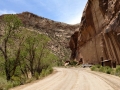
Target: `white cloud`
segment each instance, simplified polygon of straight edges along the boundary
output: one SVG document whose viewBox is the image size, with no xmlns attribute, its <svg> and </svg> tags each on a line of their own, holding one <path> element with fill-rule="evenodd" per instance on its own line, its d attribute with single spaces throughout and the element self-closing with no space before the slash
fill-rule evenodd
<svg viewBox="0 0 120 90">
<path fill-rule="evenodd" d="M 83 11 L 83 10 L 85 6 L 84 5 L 86 4 L 87 0 L 84 1 L 80 0 L 75 0 L 74 2 L 72 1 L 67 0 L 63 1 L 59 0 L 51 0 L 54 1 L 55 5 L 52 6 L 54 6 L 56 11 L 54 12 L 58 17 L 57 18 L 58 22 L 59 20 L 66 23 L 71 24 L 75 24 L 80 23 Z"/>
<path fill-rule="evenodd" d="M 0 15 L 5 14 L 16 14 L 16 12 L 11 10 L 0 10 Z"/>
</svg>

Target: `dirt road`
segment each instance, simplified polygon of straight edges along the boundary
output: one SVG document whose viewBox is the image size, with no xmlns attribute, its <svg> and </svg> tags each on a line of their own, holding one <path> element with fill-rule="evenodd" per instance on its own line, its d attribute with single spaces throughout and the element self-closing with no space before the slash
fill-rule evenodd
<svg viewBox="0 0 120 90">
<path fill-rule="evenodd" d="M 97 72 L 92 72 L 92 71 L 81 68 L 55 68 L 56 72 L 57 71 L 56 73 L 49 76 L 42 80 L 38 81 L 37 82 L 26 85 L 20 86 L 16 88 L 10 90 L 120 90 L 120 78 L 115 76 L 110 75 Z"/>
</svg>

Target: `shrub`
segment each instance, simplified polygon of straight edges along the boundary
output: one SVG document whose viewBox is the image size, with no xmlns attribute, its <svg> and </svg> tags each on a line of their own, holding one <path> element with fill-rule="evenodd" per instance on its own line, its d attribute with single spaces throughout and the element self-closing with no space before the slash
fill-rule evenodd
<svg viewBox="0 0 120 90">
<path fill-rule="evenodd" d="M 63 66 L 62 60 L 58 60 L 57 62 L 57 66 Z"/>
<path fill-rule="evenodd" d="M 99 65 L 95 65 L 96 68 L 101 68 L 102 66 L 98 64 Z"/>
<path fill-rule="evenodd" d="M 7 80 L 5 78 L 1 77 L 0 78 L 0 90 L 8 90 L 8 89 L 13 87 L 13 83 L 9 81 L 8 83 Z"/>
<path fill-rule="evenodd" d="M 40 73 L 40 77 L 44 77 L 45 75 L 45 69 L 42 69 L 42 72 Z"/>
<path fill-rule="evenodd" d="M 116 68 L 115 75 L 120 76 L 120 66 L 117 66 Z"/>
<path fill-rule="evenodd" d="M 49 66 L 46 71 L 47 71 L 47 75 L 52 73 L 53 71 L 52 67 Z"/>
<path fill-rule="evenodd" d="M 7 83 L 7 82 L 4 78 L 0 77 L 0 90 L 4 90 Z"/>
<path fill-rule="evenodd" d="M 74 65 L 73 66 L 77 64 L 77 62 L 76 61 L 72 61 L 71 60 L 70 65 Z"/>
<path fill-rule="evenodd" d="M 99 69 L 100 72 L 104 72 L 104 67 L 101 66 Z"/>
<path fill-rule="evenodd" d="M 33 78 L 28 78 L 26 81 L 26 83 L 29 83 L 36 80 L 36 79 L 32 77 Z"/>
<path fill-rule="evenodd" d="M 95 65 L 91 67 L 91 70 L 94 71 L 99 71 L 105 73 L 114 75 L 119 76 L 120 76 L 120 65 L 115 68 L 111 68 L 108 66 L 103 67 L 99 65 Z"/>
<path fill-rule="evenodd" d="M 94 71 L 98 71 L 103 72 L 109 74 L 113 73 L 113 69 L 108 66 L 103 67 L 100 65 L 95 65 L 91 67 L 91 70 Z"/>
<path fill-rule="evenodd" d="M 39 77 L 39 73 L 37 72 L 35 72 L 35 77 L 38 81 Z"/>
<path fill-rule="evenodd" d="M 52 73 L 53 71 L 52 67 L 48 67 L 47 69 L 42 69 L 42 72 L 40 74 L 41 77 L 44 77 Z"/>
<path fill-rule="evenodd" d="M 91 67 L 91 70 L 94 71 L 99 71 L 99 70 L 101 67 L 101 65 L 95 65 Z"/>
<path fill-rule="evenodd" d="M 94 66 L 92 66 L 91 69 L 93 71 L 95 71 L 96 67 Z"/>
<path fill-rule="evenodd" d="M 107 68 L 106 72 L 107 74 L 111 74 L 112 70 L 112 68 Z"/>
<path fill-rule="evenodd" d="M 26 82 L 26 78 L 24 77 L 12 76 L 11 81 L 13 83 L 13 87 L 20 85 L 22 85 Z"/>
<path fill-rule="evenodd" d="M 8 89 L 13 87 L 13 83 L 9 81 L 8 83 L 7 81 L 6 88 L 4 89 L 8 90 Z"/>
<path fill-rule="evenodd" d="M 100 71 L 108 74 L 111 74 L 112 70 L 113 69 L 108 66 L 104 66 L 106 67 L 102 67 L 98 70 Z"/>
</svg>

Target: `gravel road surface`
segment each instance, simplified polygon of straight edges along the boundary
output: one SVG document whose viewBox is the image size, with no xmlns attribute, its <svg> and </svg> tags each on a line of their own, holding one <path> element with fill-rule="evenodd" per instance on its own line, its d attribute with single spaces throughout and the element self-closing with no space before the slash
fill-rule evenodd
<svg viewBox="0 0 120 90">
<path fill-rule="evenodd" d="M 41 80 L 31 83 L 24 85 L 11 89 L 12 90 L 120 90 L 120 77 L 118 77 L 111 75 L 97 72 L 89 71 L 91 70 L 84 68 L 86 69 L 82 68 L 54 68 L 56 72 L 56 73 L 53 74 Z"/>
</svg>

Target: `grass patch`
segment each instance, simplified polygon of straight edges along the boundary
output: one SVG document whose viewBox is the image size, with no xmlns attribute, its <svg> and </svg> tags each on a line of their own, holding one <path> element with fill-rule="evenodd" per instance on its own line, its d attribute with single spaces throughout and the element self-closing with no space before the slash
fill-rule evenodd
<svg viewBox="0 0 120 90">
<path fill-rule="evenodd" d="M 120 64 L 118 67 L 117 65 L 115 72 L 116 72 L 115 75 L 120 76 Z"/>
<path fill-rule="evenodd" d="M 53 72 L 53 71 L 52 67 L 48 67 L 47 69 L 42 69 L 42 71 L 39 75 L 36 71 L 35 75 L 36 76 L 29 79 L 27 78 L 28 79 L 22 78 L 21 79 L 18 77 L 14 77 L 16 76 L 12 77 L 12 80 L 7 82 L 6 78 L 3 78 L 6 76 L 0 76 L 0 90 L 7 90 L 14 87 L 28 83 L 30 83 L 31 82 L 39 79 L 45 77 Z"/>
<path fill-rule="evenodd" d="M 92 71 L 99 71 L 99 70 L 101 67 L 101 65 L 93 65 L 91 68 Z"/>
<path fill-rule="evenodd" d="M 113 69 L 107 66 L 105 67 L 104 68 L 104 72 L 108 74 L 111 74 L 113 70 Z"/>
<path fill-rule="evenodd" d="M 93 71 L 97 71 L 102 72 L 108 74 L 117 75 L 115 76 L 120 76 L 120 65 L 119 65 L 115 68 L 111 68 L 108 66 L 102 67 L 104 66 L 99 65 L 95 65 L 91 67 L 92 72 Z"/>
<path fill-rule="evenodd" d="M 47 69 L 42 69 L 42 71 L 40 75 L 40 79 L 42 77 L 44 77 L 52 73 L 53 71 L 52 67 L 48 67 Z"/>
</svg>

